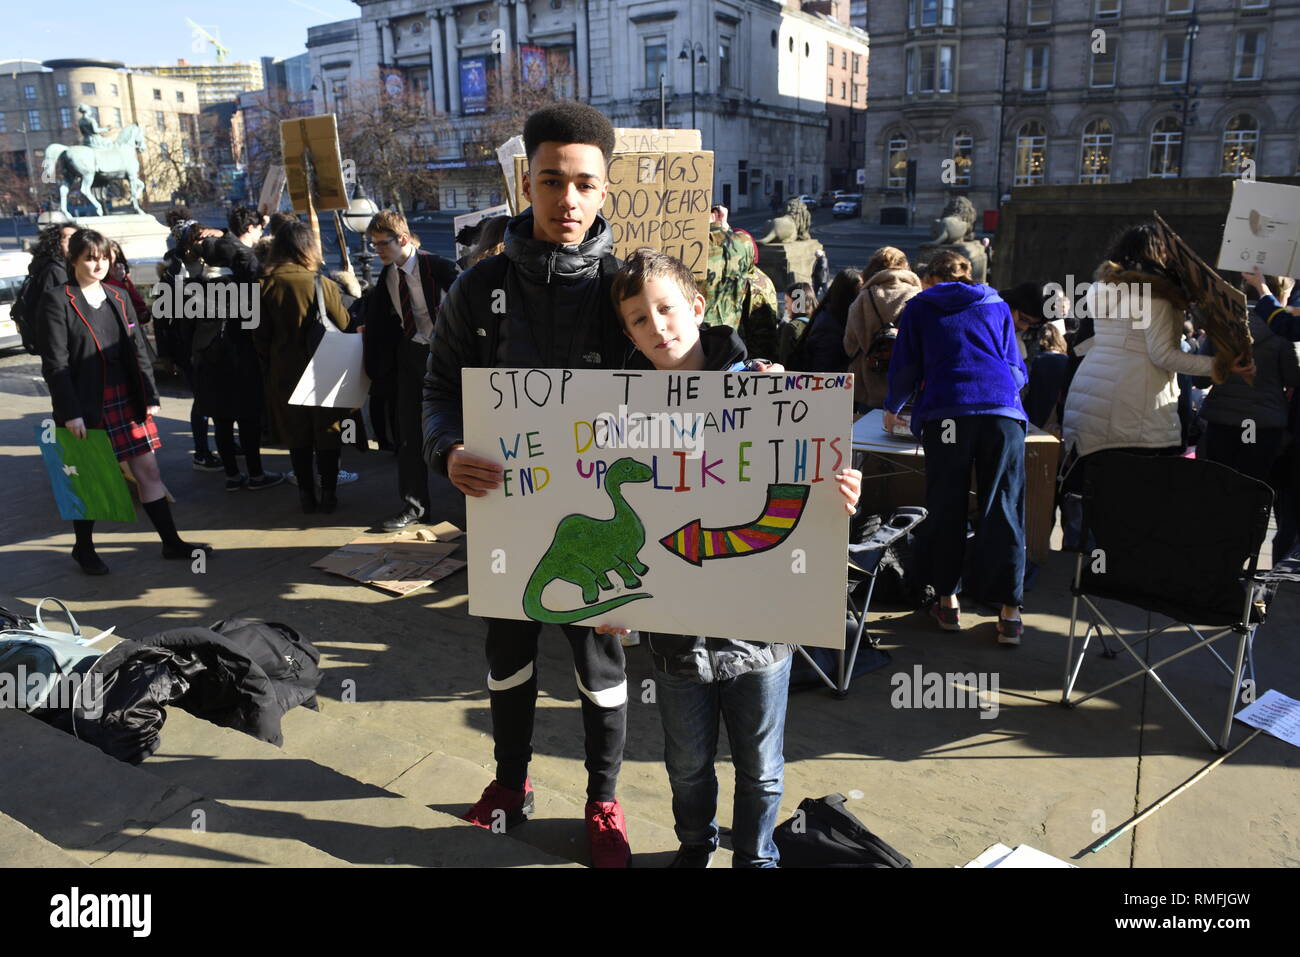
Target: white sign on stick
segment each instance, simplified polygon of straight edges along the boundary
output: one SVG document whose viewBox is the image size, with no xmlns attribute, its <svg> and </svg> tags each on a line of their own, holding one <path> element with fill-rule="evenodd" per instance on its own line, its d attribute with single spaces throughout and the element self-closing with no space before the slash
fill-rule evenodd
<svg viewBox="0 0 1300 957">
<path fill-rule="evenodd" d="M 1267 275 L 1300 276 L 1300 256 L 1296 253 L 1300 242 L 1300 187 L 1255 181 L 1234 180 L 1231 204 L 1216 268 L 1250 273 L 1256 265 Z"/>
<path fill-rule="evenodd" d="M 466 450 L 502 464 L 504 483 L 484 497 L 467 499 L 470 611 L 474 615 L 558 623 L 605 624 L 656 632 L 843 648 L 848 517 L 834 477 L 851 459 L 852 376 L 754 373 L 497 369 L 464 369 L 462 387 Z"/>
</svg>

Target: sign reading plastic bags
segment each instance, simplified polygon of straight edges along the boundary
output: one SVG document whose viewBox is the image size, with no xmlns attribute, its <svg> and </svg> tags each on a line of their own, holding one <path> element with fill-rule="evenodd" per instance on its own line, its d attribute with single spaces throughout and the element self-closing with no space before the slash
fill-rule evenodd
<svg viewBox="0 0 1300 957">
<path fill-rule="evenodd" d="M 503 484 L 482 498 L 467 498 L 470 611 L 475 615 L 595 626 L 601 624 L 658 632 L 843 648 L 848 517 L 834 475 L 851 460 L 852 375 L 620 372 L 520 369 L 464 369 L 462 394 L 467 451 L 498 462 L 504 469 Z"/>
</svg>

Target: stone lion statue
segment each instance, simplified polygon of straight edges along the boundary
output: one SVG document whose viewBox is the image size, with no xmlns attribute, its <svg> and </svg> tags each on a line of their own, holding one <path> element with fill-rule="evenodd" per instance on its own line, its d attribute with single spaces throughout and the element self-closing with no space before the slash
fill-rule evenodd
<svg viewBox="0 0 1300 957">
<path fill-rule="evenodd" d="M 799 198 L 792 198 L 786 202 L 784 215 L 774 218 L 766 236 L 757 241 L 761 244 L 783 244 L 810 239 L 811 214 L 804 203 Z"/>
<path fill-rule="evenodd" d="M 921 244 L 921 248 L 930 248 L 962 242 L 974 241 L 974 225 L 976 218 L 976 211 L 971 201 L 964 194 L 951 198 L 944 208 L 940 218 L 935 221 L 938 228 L 937 234 L 931 241 Z"/>
</svg>

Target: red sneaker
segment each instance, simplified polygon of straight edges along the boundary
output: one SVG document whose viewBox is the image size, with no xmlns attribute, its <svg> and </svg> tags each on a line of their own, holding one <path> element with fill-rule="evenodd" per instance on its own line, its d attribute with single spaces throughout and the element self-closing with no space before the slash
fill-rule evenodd
<svg viewBox="0 0 1300 957">
<path fill-rule="evenodd" d="M 535 807 L 533 790 L 530 781 L 526 779 L 523 792 L 508 789 L 493 780 L 485 789 L 477 803 L 461 818 L 481 828 L 498 831 L 505 829 L 518 825 L 533 816 Z"/>
<path fill-rule="evenodd" d="M 586 805 L 585 814 L 590 845 L 592 867 L 599 868 L 628 868 L 630 852 L 625 818 L 618 800 L 608 802 L 591 801 Z"/>
</svg>

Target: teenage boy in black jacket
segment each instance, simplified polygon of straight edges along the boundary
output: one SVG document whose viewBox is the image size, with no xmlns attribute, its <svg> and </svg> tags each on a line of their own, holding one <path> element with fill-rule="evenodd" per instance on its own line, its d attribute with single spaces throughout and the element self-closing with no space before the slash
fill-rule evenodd
<svg viewBox="0 0 1300 957">
<path fill-rule="evenodd" d="M 384 266 L 375 286 L 365 298 L 363 331 L 367 372 L 373 382 L 372 393 L 396 403 L 399 493 L 405 504 L 402 511 L 382 523 L 383 528 L 392 532 L 427 519 L 430 507 L 429 474 L 422 453 L 421 407 L 423 382 L 437 311 L 458 272 L 452 261 L 421 250 L 403 215 L 394 211 L 382 211 L 373 217 L 365 235 Z"/>
<path fill-rule="evenodd" d="M 566 102 L 542 109 L 528 118 L 523 133 L 530 168 L 521 185 L 532 207 L 508 223 L 503 254 L 485 259 L 461 275 L 446 298 L 438 317 L 424 385 L 424 456 L 465 495 L 481 497 L 500 485 L 501 467 L 464 449 L 460 374 L 464 367 L 621 368 L 629 347 L 618 327 L 608 292 L 617 267 L 609 225 L 599 213 L 607 192 L 606 173 L 616 140 L 609 120 L 588 105 Z M 623 813 L 614 795 L 626 733 L 627 693 L 623 649 L 617 636 L 596 635 L 588 626 L 562 626 L 572 649 L 581 695 L 588 776 L 588 801 L 585 811 L 593 866 L 626 867 L 630 852 Z M 465 819 L 489 829 L 500 819 L 509 827 L 532 815 L 534 798 L 527 778 L 537 689 L 535 666 L 540 622 L 487 619 L 488 680 L 495 745 L 496 777 Z"/>
</svg>

